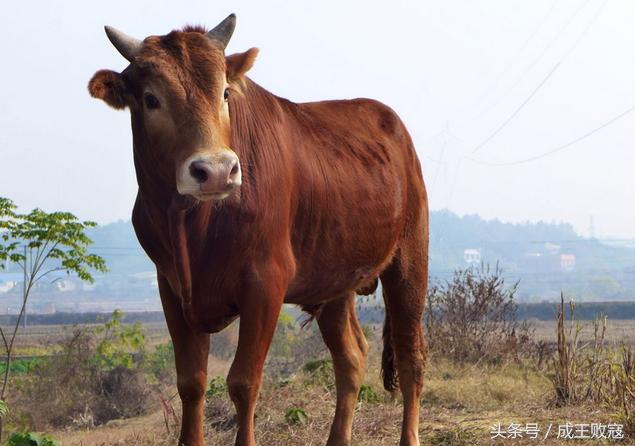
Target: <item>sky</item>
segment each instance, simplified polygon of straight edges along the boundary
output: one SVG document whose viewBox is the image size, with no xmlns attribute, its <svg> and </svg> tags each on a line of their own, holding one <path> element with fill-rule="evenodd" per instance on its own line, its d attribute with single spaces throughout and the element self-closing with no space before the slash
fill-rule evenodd
<svg viewBox="0 0 635 446">
<path fill-rule="evenodd" d="M 365 97 L 379 99 L 397 111 L 412 134 L 423 168 L 432 208 L 516 222 L 530 221 L 571 222 L 580 234 L 589 235 L 589 221 L 593 217 L 595 237 L 635 238 L 635 26 L 635 2 L 628 0 L 527 0 L 346 1 L 199 1 L 110 1 L 106 5 L 92 2 L 6 2 L 2 5 L 0 50 L 3 60 L 0 78 L 0 196 L 10 197 L 23 211 L 38 207 L 48 210 L 66 210 L 100 223 L 130 218 L 136 192 L 128 111 L 115 111 L 88 95 L 86 85 L 93 73 L 102 68 L 122 70 L 127 64 L 105 37 L 103 25 L 112 25 L 138 38 L 169 32 L 186 24 L 214 26 L 231 12 L 237 13 L 237 28 L 226 52 L 241 52 L 255 45 L 261 53 L 249 77 L 277 95 L 296 101 Z"/>
</svg>

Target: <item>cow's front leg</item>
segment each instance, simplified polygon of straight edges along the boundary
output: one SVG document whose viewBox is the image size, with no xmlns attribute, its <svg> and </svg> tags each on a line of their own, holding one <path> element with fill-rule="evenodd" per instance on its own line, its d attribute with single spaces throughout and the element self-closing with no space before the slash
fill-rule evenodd
<svg viewBox="0 0 635 446">
<path fill-rule="evenodd" d="M 238 344 L 234 360 L 230 369 L 227 380 L 229 392 L 237 412 L 238 430 L 236 440 L 236 446 L 255 446 L 254 423 L 255 407 L 261 383 L 263 366 L 273 336 L 283 300 L 283 293 L 279 290 L 263 290 L 251 296 L 245 296 L 240 305 L 240 323 Z"/>
<path fill-rule="evenodd" d="M 209 334 L 193 331 L 186 322 L 184 318 L 179 298 L 172 291 L 166 280 L 159 275 L 159 286 L 162 303 L 168 327 L 174 347 L 177 377 L 177 388 L 182 404 L 182 419 L 181 430 L 178 446 L 204 446 L 203 420 L 204 410 L 204 396 L 207 384 L 207 366 L 209 347 Z"/>
</svg>

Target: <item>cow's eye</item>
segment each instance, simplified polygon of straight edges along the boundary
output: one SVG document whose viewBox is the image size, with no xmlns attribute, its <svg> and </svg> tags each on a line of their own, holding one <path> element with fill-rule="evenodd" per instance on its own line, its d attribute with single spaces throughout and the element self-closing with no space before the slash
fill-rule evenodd
<svg viewBox="0 0 635 446">
<path fill-rule="evenodd" d="M 144 95 L 144 100 L 145 106 L 149 109 L 156 109 L 160 108 L 160 103 L 158 99 L 153 95 L 149 93 L 148 93 Z"/>
<path fill-rule="evenodd" d="M 229 97 L 229 95 L 230 93 L 228 88 L 227 87 L 224 91 L 224 100 L 227 101 Z"/>
</svg>

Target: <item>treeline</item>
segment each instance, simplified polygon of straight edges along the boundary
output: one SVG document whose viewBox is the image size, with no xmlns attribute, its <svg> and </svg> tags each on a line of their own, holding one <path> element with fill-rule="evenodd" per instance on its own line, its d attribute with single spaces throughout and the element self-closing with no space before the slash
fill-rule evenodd
<svg viewBox="0 0 635 446">
<path fill-rule="evenodd" d="M 96 312 L 76 313 L 59 312 L 52 314 L 39 314 L 27 315 L 27 325 L 59 325 L 92 324 L 101 324 L 108 320 L 112 317 L 112 313 L 100 313 Z M 165 318 L 163 312 L 159 311 L 151 311 L 147 312 L 128 312 L 123 317 L 123 323 L 133 323 L 137 322 L 146 323 L 165 322 Z M 5 326 L 14 326 L 16 321 L 16 315 L 0 315 L 0 325 Z"/>
<path fill-rule="evenodd" d="M 431 211 L 430 218 L 430 265 L 433 272 L 452 271 L 457 268 L 465 266 L 463 255 L 465 249 L 473 248 L 480 249 L 484 261 L 490 264 L 501 263 L 505 271 L 512 269 L 522 270 L 527 254 L 544 251 L 546 243 L 560 245 L 560 251 L 576 255 L 576 269 L 619 269 L 635 267 L 635 250 L 604 245 L 598 241 L 585 238 L 576 233 L 573 227 L 566 223 L 529 222 L 521 223 L 504 223 L 497 219 L 486 220 L 477 215 L 460 216 L 447 210 Z M 87 233 L 94 242 L 93 250 L 106 259 L 108 266 L 113 273 L 133 273 L 152 270 L 153 266 L 139 246 L 130 221 L 119 221 L 110 224 L 90 229 Z"/>
<path fill-rule="evenodd" d="M 594 320 L 600 316 L 607 316 L 609 320 L 635 320 L 635 302 L 586 302 L 575 304 L 575 319 L 580 320 Z M 517 310 L 517 318 L 525 320 L 533 319 L 542 320 L 555 320 L 558 313 L 559 304 L 554 302 L 539 303 L 519 304 Z M 565 305 L 565 318 L 571 319 L 570 308 Z"/>
<path fill-rule="evenodd" d="M 635 320 L 635 302 L 582 302 L 575 305 L 575 318 L 578 320 L 594 320 L 600 316 L 606 316 L 611 320 Z M 528 320 L 555 321 L 558 310 L 558 303 L 554 302 L 544 302 L 540 303 L 517 303 L 516 318 L 519 320 Z M 384 308 L 382 304 L 372 306 L 364 305 L 357 308 L 358 315 L 363 324 L 383 324 L 384 318 Z M 566 317 L 570 318 L 568 306 L 565 310 Z"/>
<path fill-rule="evenodd" d="M 550 247 L 554 252 L 572 254 L 576 256 L 575 270 L 619 270 L 635 267 L 635 250 L 631 248 L 608 246 L 597 240 L 583 237 L 576 233 L 572 225 L 565 223 L 527 222 L 523 223 L 504 223 L 497 219 L 486 220 L 477 215 L 460 216 L 449 211 L 443 210 L 430 213 L 430 258 L 432 271 L 445 271 L 464 266 L 463 251 L 469 248 L 480 249 L 483 261 L 490 264 L 500 263 L 507 272 L 527 270 L 527 256 L 533 254 L 547 254 Z"/>
<path fill-rule="evenodd" d="M 601 315 L 605 315 L 611 320 L 635 320 L 635 302 L 583 302 L 575 304 L 575 315 L 578 320 L 592 320 Z M 102 323 L 111 317 L 112 313 L 57 313 L 49 314 L 28 315 L 28 325 L 59 325 L 92 324 Z M 553 321 L 557 314 L 558 304 L 554 302 L 545 302 L 541 303 L 518 303 L 516 314 L 518 320 L 527 320 L 531 319 Z M 384 316 L 383 302 L 373 306 L 363 305 L 357 308 L 358 316 L 363 324 L 383 324 Z M 165 318 L 161 311 L 152 311 L 150 312 L 134 312 L 126 313 L 123 322 L 128 323 L 140 322 L 145 323 L 165 322 Z M 7 326 L 15 323 L 15 315 L 1 315 L 0 320 L 0 325 Z M 566 316 L 571 317 L 567 312 Z"/>
</svg>

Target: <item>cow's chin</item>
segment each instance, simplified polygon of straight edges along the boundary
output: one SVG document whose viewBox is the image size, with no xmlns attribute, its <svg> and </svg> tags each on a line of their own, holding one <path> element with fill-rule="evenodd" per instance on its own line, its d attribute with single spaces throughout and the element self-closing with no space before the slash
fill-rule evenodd
<svg viewBox="0 0 635 446">
<path fill-rule="evenodd" d="M 196 199 L 203 202 L 219 202 L 224 200 L 230 196 L 232 192 L 214 193 L 205 193 L 200 191 L 197 193 L 191 195 Z"/>
<path fill-rule="evenodd" d="M 192 201 L 215 204 L 223 204 L 236 203 L 240 202 L 240 187 L 236 188 L 233 188 L 229 190 L 221 192 L 207 192 L 199 190 L 191 191 L 178 191 L 179 194 L 184 197 Z"/>
</svg>

